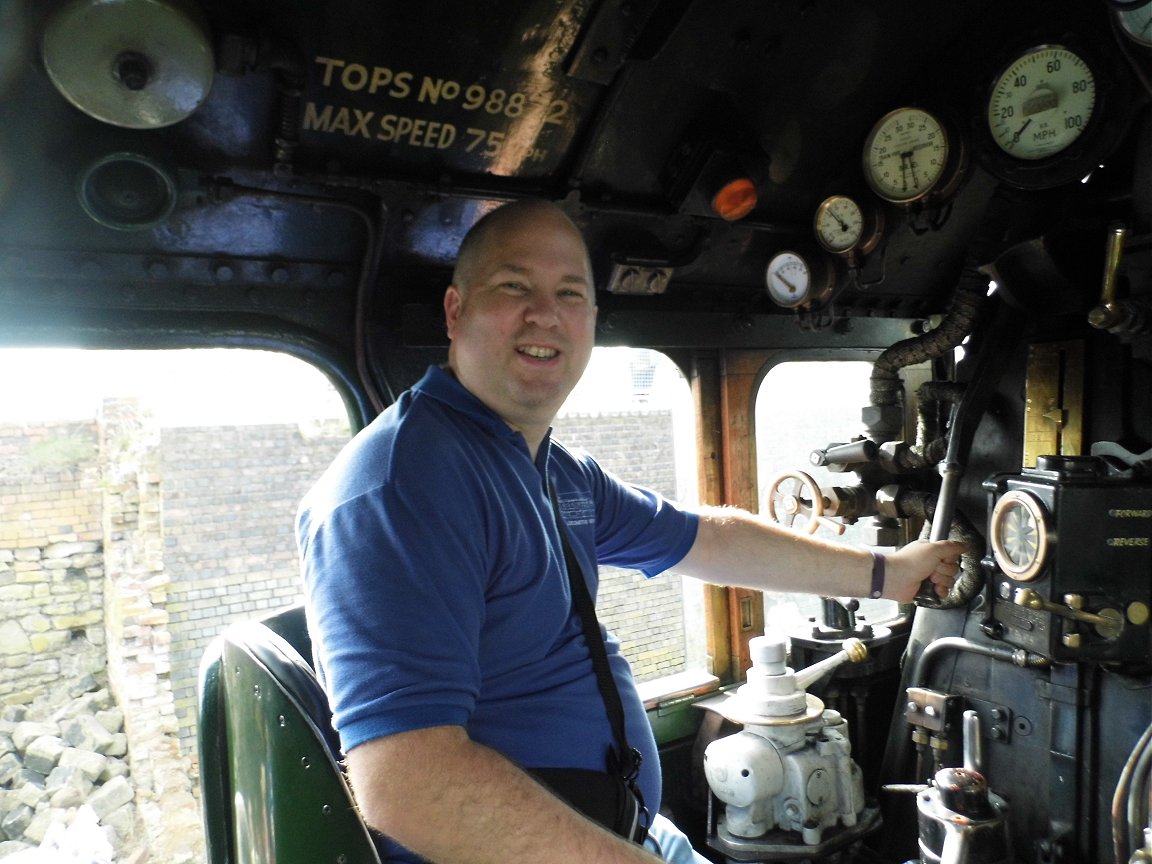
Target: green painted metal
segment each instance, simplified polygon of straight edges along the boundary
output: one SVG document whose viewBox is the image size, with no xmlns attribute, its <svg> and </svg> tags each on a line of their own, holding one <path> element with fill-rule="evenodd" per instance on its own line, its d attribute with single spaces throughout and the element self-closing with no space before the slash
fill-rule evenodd
<svg viewBox="0 0 1152 864">
<path fill-rule="evenodd" d="M 218 661 L 207 660 L 201 682 L 207 682 L 208 706 L 202 694 L 201 754 L 217 761 L 201 767 L 210 864 L 379 864 L 380 859 L 333 752 L 331 733 L 317 724 L 317 711 L 324 708 L 323 697 L 306 663 L 285 640 L 258 621 L 233 626 L 219 641 Z"/>
</svg>

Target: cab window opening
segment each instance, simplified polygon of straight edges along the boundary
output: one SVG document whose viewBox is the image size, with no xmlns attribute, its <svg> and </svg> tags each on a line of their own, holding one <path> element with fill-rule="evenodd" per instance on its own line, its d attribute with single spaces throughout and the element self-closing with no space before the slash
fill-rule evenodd
<svg viewBox="0 0 1152 864">
<path fill-rule="evenodd" d="M 813 505 L 809 478 L 820 489 L 850 485 L 856 480 L 852 473 L 836 473 L 812 462 L 812 452 L 833 443 L 846 443 L 864 434 L 860 411 L 868 405 L 871 363 L 863 360 L 785 358 L 768 368 L 755 399 L 755 432 L 760 513 L 769 519 L 770 503 L 796 496 L 801 512 L 791 513 L 778 505 L 777 518 L 796 530 L 813 532 L 827 540 L 852 545 L 871 545 L 874 541 L 865 518 L 849 524 L 828 514 L 821 515 Z M 765 627 L 785 631 L 802 630 L 822 622 L 823 603 L 818 596 L 790 592 L 764 592 Z M 893 600 L 858 599 L 857 620 L 880 623 L 898 617 L 901 609 Z"/>
</svg>

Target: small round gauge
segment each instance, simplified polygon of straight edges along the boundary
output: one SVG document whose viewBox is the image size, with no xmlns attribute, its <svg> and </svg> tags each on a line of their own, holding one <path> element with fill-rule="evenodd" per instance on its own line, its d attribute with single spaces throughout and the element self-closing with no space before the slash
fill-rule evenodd
<svg viewBox="0 0 1152 864">
<path fill-rule="evenodd" d="M 1048 553 L 1049 536 L 1048 517 L 1043 504 L 1034 496 L 1027 492 L 1019 490 L 1010 490 L 1001 497 L 994 507 L 990 523 L 990 535 L 995 561 L 1007 576 L 1018 581 L 1030 581 L 1038 575 L 1045 565 Z"/>
<path fill-rule="evenodd" d="M 1147 2 L 1135 4 L 1128 3 L 1115 8 L 1116 20 L 1124 34 L 1130 39 L 1138 44 L 1148 47 L 1152 47 L 1152 0 Z"/>
<path fill-rule="evenodd" d="M 920 200 L 936 189 L 944 179 L 949 162 L 949 137 L 942 123 L 932 114 L 917 107 L 901 107 L 888 113 L 877 122 L 866 139 L 863 156 L 865 177 L 872 189 L 885 200 L 905 204 Z"/>
<path fill-rule="evenodd" d="M 874 248 L 879 239 L 879 214 L 867 212 L 853 199 L 844 195 L 832 195 L 819 204 L 815 213 L 813 225 L 816 239 L 827 251 L 841 255 L 850 255 L 856 252 L 867 252 Z"/>
<path fill-rule="evenodd" d="M 807 303 L 812 299 L 813 275 L 811 267 L 807 260 L 798 253 L 790 251 L 784 251 L 775 255 L 768 264 L 765 275 L 767 291 L 771 300 L 778 305 L 785 308 L 797 308 Z"/>
<path fill-rule="evenodd" d="M 863 236 L 864 226 L 864 216 L 860 206 L 851 198 L 841 195 L 834 195 L 824 200 L 817 208 L 814 219 L 814 230 L 818 241 L 827 250 L 834 253 L 846 253 L 856 248 Z"/>
<path fill-rule="evenodd" d="M 1045 45 L 1031 49 L 1009 64 L 994 83 L 987 105 L 987 120 L 992 137 L 998 147 L 1010 156 L 1025 160 L 1040 160 L 1060 153 L 1072 145 L 1084 132 L 1092 119 L 1096 96 L 1095 78 L 1085 59 L 1064 46 Z"/>
</svg>

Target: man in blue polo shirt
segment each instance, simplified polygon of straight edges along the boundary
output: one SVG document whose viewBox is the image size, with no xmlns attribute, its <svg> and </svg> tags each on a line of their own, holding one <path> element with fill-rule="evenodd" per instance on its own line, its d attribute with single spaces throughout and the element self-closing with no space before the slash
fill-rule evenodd
<svg viewBox="0 0 1152 864">
<path fill-rule="evenodd" d="M 390 860 L 451 862 L 653 862 L 653 854 L 588 820 L 533 779 L 528 768 L 578 768 L 603 771 L 614 736 L 572 600 L 553 501 L 593 599 L 598 563 L 627 567 L 652 575 L 671 569 L 716 583 L 844 596 L 882 595 L 908 602 L 926 577 L 946 594 L 962 548 L 953 542 L 911 544 L 886 558 L 801 537 L 739 510 L 688 511 L 606 473 L 588 456 L 571 452 L 548 437 L 553 418 L 586 367 L 593 344 L 596 309 L 591 267 L 581 234 L 559 208 L 543 201 L 520 201 L 495 210 L 477 223 L 464 242 L 444 302 L 450 345 L 447 367 L 433 369 L 347 446 L 300 506 L 298 536 L 318 666 L 331 699 L 352 785 L 367 822 L 391 839 Z M 638 784 L 651 811 L 660 810 L 660 777 L 656 747 L 627 664 L 614 637 L 606 636 L 607 657 L 623 705 L 627 740 L 644 756 Z M 647 846 L 669 862 L 703 861 L 669 822 L 656 818 Z"/>
</svg>

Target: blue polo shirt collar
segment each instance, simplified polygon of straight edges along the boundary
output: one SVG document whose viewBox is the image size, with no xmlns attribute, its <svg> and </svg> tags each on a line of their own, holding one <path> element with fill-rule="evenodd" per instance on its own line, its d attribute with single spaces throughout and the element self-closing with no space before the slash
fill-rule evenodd
<svg viewBox="0 0 1152 864">
<path fill-rule="evenodd" d="M 421 380 L 413 387 L 414 391 L 446 404 L 454 410 L 468 417 L 495 438 L 507 440 L 528 454 L 527 444 L 522 434 L 511 427 L 469 390 L 463 386 L 451 371 L 441 366 L 431 366 Z M 548 461 L 551 445 L 550 428 L 537 452 L 536 465 L 543 475 Z"/>
</svg>

